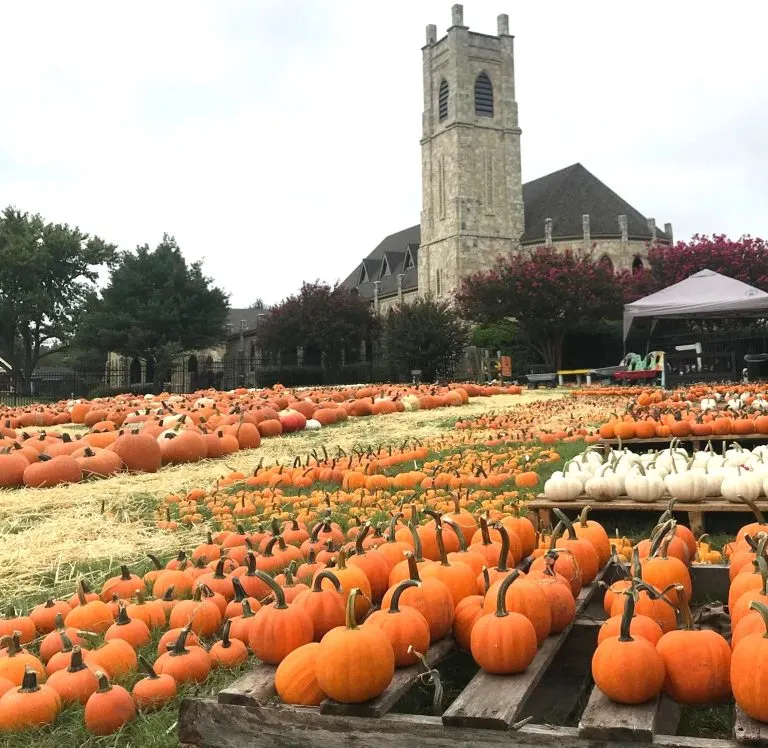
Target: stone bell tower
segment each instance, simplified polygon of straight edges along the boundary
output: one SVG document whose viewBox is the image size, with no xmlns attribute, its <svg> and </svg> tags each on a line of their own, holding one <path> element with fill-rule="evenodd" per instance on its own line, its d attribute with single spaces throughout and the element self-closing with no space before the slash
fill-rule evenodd
<svg viewBox="0 0 768 748">
<path fill-rule="evenodd" d="M 496 36 L 472 32 L 464 24 L 462 5 L 452 7 L 452 23 L 445 36 L 438 40 L 435 25 L 427 25 L 423 59 L 424 109 L 423 115 L 422 154 L 423 207 L 421 217 L 421 241 L 418 258 L 418 285 L 420 294 L 448 297 L 455 291 L 462 277 L 491 266 L 498 255 L 507 253 L 516 248 L 524 228 L 518 111 L 515 96 L 513 37 L 509 33 L 509 20 L 506 14 L 498 15 Z"/>
</svg>

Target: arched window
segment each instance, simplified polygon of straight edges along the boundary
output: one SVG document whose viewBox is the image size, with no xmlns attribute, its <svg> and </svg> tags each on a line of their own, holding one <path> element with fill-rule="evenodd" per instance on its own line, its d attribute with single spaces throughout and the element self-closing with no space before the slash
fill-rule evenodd
<svg viewBox="0 0 768 748">
<path fill-rule="evenodd" d="M 612 272 L 614 268 L 612 261 L 608 255 L 604 255 L 599 259 L 599 264 L 603 267 Z"/>
<path fill-rule="evenodd" d="M 635 274 L 642 272 L 644 269 L 644 264 L 642 258 L 636 255 L 632 263 L 632 273 Z"/>
<path fill-rule="evenodd" d="M 477 116 L 494 117 L 493 88 L 489 77 L 485 72 L 481 72 L 478 76 L 475 82 L 474 92 L 475 108 L 475 113 Z"/>
<path fill-rule="evenodd" d="M 198 369 L 198 361 L 196 355 L 191 355 L 187 362 L 187 371 L 190 373 L 197 373 Z"/>
<path fill-rule="evenodd" d="M 444 78 L 439 85 L 438 107 L 439 121 L 442 122 L 448 117 L 448 105 L 449 89 L 447 81 Z"/>
</svg>

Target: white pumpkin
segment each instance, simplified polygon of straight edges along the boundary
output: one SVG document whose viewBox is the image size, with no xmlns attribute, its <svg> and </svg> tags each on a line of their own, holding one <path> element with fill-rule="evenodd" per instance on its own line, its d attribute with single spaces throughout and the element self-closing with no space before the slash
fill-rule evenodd
<svg viewBox="0 0 768 748">
<path fill-rule="evenodd" d="M 700 407 L 701 411 L 713 410 L 717 408 L 717 401 L 713 398 L 702 398 L 700 403 Z"/>
<path fill-rule="evenodd" d="M 726 451 L 724 455 L 724 464 L 730 466 L 743 466 L 748 462 L 751 456 L 750 450 L 743 448 L 734 442 Z"/>
<path fill-rule="evenodd" d="M 407 394 L 402 399 L 405 411 L 416 411 L 420 409 L 420 405 L 419 400 L 417 396 L 412 394 Z"/>
<path fill-rule="evenodd" d="M 604 466 L 597 474 L 586 481 L 584 489 L 588 496 L 597 501 L 606 502 L 614 500 L 620 493 L 620 484 L 619 479 L 608 470 L 608 466 Z"/>
<path fill-rule="evenodd" d="M 743 503 L 739 497 L 742 496 L 751 501 L 755 501 L 759 496 L 762 490 L 762 482 L 756 479 L 754 475 L 747 471 L 743 471 L 737 467 L 737 474 L 733 475 L 729 475 L 723 479 L 720 489 L 722 497 L 734 503 Z"/>
<path fill-rule="evenodd" d="M 314 419 L 309 419 L 306 421 L 305 430 L 317 430 L 321 429 L 322 425 L 320 422 Z"/>
<path fill-rule="evenodd" d="M 655 471 L 651 470 L 645 470 L 642 466 L 638 465 L 631 473 L 626 476 L 624 481 L 625 491 L 628 497 L 633 501 L 644 503 L 649 503 L 658 501 L 663 495 L 665 491 L 665 486 L 663 478 Z"/>
<path fill-rule="evenodd" d="M 545 482 L 543 492 L 546 498 L 551 500 L 560 502 L 576 500 L 582 493 L 583 489 L 582 481 L 572 475 L 563 475 L 562 472 L 560 476 L 553 475 Z"/>
<path fill-rule="evenodd" d="M 574 462 L 578 463 L 582 471 L 583 470 L 589 470 L 593 471 L 603 464 L 603 457 L 596 451 L 590 447 L 574 458 Z"/>
<path fill-rule="evenodd" d="M 672 472 L 665 477 L 664 482 L 667 489 L 671 496 L 683 502 L 699 502 L 705 497 L 707 488 L 707 483 L 705 478 L 701 474 L 687 470 Z"/>
</svg>

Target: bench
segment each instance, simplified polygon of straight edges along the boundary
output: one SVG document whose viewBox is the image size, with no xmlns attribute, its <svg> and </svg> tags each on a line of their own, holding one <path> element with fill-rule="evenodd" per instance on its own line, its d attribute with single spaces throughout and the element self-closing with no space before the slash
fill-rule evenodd
<svg viewBox="0 0 768 748">
<path fill-rule="evenodd" d="M 564 385 L 564 377 L 575 376 L 577 385 L 581 385 L 582 381 L 582 377 L 584 375 L 587 386 L 591 384 L 591 369 L 576 369 L 572 370 L 558 370 L 557 373 L 559 387 Z"/>
</svg>

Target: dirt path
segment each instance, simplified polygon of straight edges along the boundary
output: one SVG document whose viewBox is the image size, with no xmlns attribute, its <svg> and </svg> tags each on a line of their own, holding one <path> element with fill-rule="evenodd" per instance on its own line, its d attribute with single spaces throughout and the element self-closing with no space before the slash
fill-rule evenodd
<svg viewBox="0 0 768 748">
<path fill-rule="evenodd" d="M 0 492 L 0 596 L 30 594 L 40 587 L 41 577 L 46 576 L 46 585 L 71 578 L 78 569 L 112 558 L 115 563 L 150 552 L 170 552 L 200 536 L 201 528 L 193 529 L 190 536 L 164 532 L 146 524 L 157 498 L 170 493 L 186 492 L 195 487 L 207 488 L 218 478 L 232 470 L 251 471 L 262 457 L 265 463 L 287 462 L 322 446 L 347 449 L 356 445 L 397 443 L 413 437 L 421 439 L 440 434 L 453 427 L 456 417 L 471 417 L 493 410 L 499 411 L 537 400 L 552 400 L 565 396 L 561 390 L 538 390 L 517 396 L 501 395 L 485 398 L 473 398 L 467 406 L 398 414 L 379 418 L 352 419 L 336 427 L 266 440 L 260 448 L 231 455 L 225 460 L 212 460 L 185 466 L 166 468 L 155 474 L 123 475 L 101 481 L 49 489 L 28 489 Z"/>
</svg>

